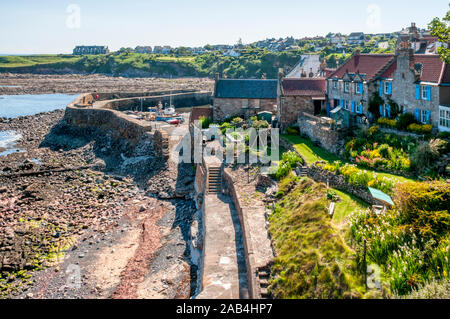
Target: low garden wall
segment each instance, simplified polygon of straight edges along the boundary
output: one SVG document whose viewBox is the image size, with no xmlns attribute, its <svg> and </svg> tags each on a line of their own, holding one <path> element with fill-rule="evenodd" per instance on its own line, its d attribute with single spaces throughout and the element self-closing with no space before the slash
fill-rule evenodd
<svg viewBox="0 0 450 319">
<path fill-rule="evenodd" d="M 375 205 L 383 205 L 379 201 L 375 200 L 371 195 L 368 189 L 364 187 L 352 185 L 353 184 L 348 183 L 346 177 L 341 175 L 337 175 L 330 171 L 322 169 L 314 165 L 312 165 L 307 171 L 307 175 L 311 178 L 317 182 L 322 182 L 329 185 L 329 186 L 343 191 L 358 197 L 370 204 Z"/>
</svg>

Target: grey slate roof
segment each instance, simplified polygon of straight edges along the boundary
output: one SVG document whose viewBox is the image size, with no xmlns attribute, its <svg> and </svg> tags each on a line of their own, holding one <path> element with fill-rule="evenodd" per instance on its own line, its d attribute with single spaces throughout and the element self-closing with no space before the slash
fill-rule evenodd
<svg viewBox="0 0 450 319">
<path fill-rule="evenodd" d="M 278 82 L 277 80 L 247 79 L 221 79 L 216 83 L 215 98 L 233 98 L 256 99 L 277 99 L 277 86 Z"/>
</svg>

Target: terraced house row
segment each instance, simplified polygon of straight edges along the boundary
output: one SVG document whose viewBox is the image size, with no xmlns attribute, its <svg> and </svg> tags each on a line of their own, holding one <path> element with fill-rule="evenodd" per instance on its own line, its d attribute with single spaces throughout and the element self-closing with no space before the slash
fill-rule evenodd
<svg viewBox="0 0 450 319">
<path fill-rule="evenodd" d="M 336 106 L 355 114 L 360 122 L 373 119 L 373 115 L 369 110 L 370 101 L 378 95 L 383 102 L 379 106 L 379 112 L 382 117 L 391 117 L 392 105 L 397 104 L 402 112 L 408 112 L 414 115 L 417 121 L 424 124 L 431 124 L 440 131 L 450 131 L 450 70 L 449 65 L 442 61 L 439 55 L 431 54 L 415 54 L 408 42 L 404 42 L 394 55 L 384 54 L 365 54 L 355 53 L 352 58 L 330 75 L 327 79 L 327 95 L 328 99 L 327 110 L 329 114 Z"/>
<path fill-rule="evenodd" d="M 432 124 L 435 131 L 450 131 L 450 67 L 436 54 L 415 54 L 410 42 L 402 42 L 394 54 L 361 54 L 358 50 L 344 65 L 332 71 L 318 61 L 317 72 L 310 72 L 309 76 L 297 77 L 285 76 L 280 69 L 278 80 L 254 79 L 220 79 L 217 75 L 214 96 L 214 120 L 220 120 L 232 116 L 248 117 L 262 111 L 271 112 L 275 115 L 282 130 L 297 124 L 299 116 L 304 113 L 317 116 L 337 114 L 346 120 L 344 125 L 350 127 L 366 124 L 375 120 L 378 112 L 381 117 L 390 117 L 393 113 L 393 106 L 398 107 L 398 111 L 412 113 L 417 121 L 424 124 Z M 373 110 L 374 103 L 379 103 Z M 368 110 L 372 104 L 372 111 Z"/>
</svg>

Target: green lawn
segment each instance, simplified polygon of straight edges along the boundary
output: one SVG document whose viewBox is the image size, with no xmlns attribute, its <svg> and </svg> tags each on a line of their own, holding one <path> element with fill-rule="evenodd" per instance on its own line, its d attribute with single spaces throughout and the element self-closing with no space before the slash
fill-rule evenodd
<svg viewBox="0 0 450 319">
<path fill-rule="evenodd" d="M 318 161 L 333 162 L 339 160 L 344 163 L 351 163 L 348 161 L 344 160 L 320 147 L 317 146 L 310 140 L 297 135 L 282 134 L 281 137 L 293 145 L 293 146 L 300 154 L 305 160 L 308 165 L 310 165 Z M 408 182 L 412 182 L 416 180 L 402 176 L 382 172 L 378 172 L 373 170 L 368 170 L 363 168 L 359 168 L 360 170 L 365 171 L 376 172 L 380 176 L 389 178 L 393 178 L 397 183 Z"/>
<path fill-rule="evenodd" d="M 284 134 L 280 136 L 293 145 L 293 146 L 302 156 L 305 160 L 308 165 L 310 165 L 318 161 L 323 161 L 332 162 L 340 159 L 339 157 L 317 146 L 310 140 L 297 135 L 292 135 Z"/>
<path fill-rule="evenodd" d="M 50 64 L 64 62 L 70 62 L 74 63 L 80 59 L 80 57 L 69 55 L 32 55 L 28 56 L 4 56 L 0 57 L 0 67 L 5 68 L 28 67 L 40 64 Z"/>
<path fill-rule="evenodd" d="M 340 198 L 341 200 L 340 202 L 336 203 L 335 208 L 334 214 L 332 219 L 334 223 L 338 224 L 344 221 L 346 217 L 355 212 L 359 210 L 365 210 L 371 206 L 369 204 L 355 196 L 339 190 L 333 189 Z"/>
</svg>

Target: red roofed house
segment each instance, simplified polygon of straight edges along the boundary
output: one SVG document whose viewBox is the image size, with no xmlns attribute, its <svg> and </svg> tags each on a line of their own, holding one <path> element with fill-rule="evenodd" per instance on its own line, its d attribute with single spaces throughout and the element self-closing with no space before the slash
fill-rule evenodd
<svg viewBox="0 0 450 319">
<path fill-rule="evenodd" d="M 387 93 L 392 93 L 391 98 L 406 112 L 412 113 L 419 122 L 426 124 L 430 124 L 442 131 L 450 131 L 450 67 L 446 63 L 442 61 L 439 55 L 419 54 L 414 54 L 408 42 L 406 42 L 398 49 L 396 67 L 394 72 L 380 79 L 380 83 L 384 88 L 387 81 L 392 81 L 392 89 L 388 92 L 380 90 L 380 94 L 383 98 Z M 389 114 L 382 114 L 388 117 Z"/>
<path fill-rule="evenodd" d="M 391 107 L 389 103 L 391 99 L 399 105 L 401 112 L 408 112 L 414 115 L 417 121 L 426 124 L 430 124 L 442 131 L 450 131 L 450 67 L 441 60 L 439 55 L 421 54 L 415 54 L 409 43 L 405 42 L 397 50 L 395 55 L 360 54 L 356 52 L 354 56 L 327 78 L 327 91 L 329 103 L 328 111 L 339 106 L 348 112 L 365 115 L 368 119 L 373 119 L 374 114 L 370 113 L 368 109 L 369 103 L 376 93 L 384 100 L 384 104 L 379 106 L 379 112 L 382 117 L 391 117 Z"/>
<path fill-rule="evenodd" d="M 395 62 L 395 56 L 390 54 L 361 54 L 357 50 L 352 58 L 330 75 L 327 79 L 327 92 L 329 104 L 326 111 L 342 106 L 343 109 L 355 114 L 360 114 L 362 122 L 364 116 L 370 119 L 371 115 L 368 110 L 369 105 L 369 101 L 374 92 L 377 92 L 378 88 L 377 80 L 379 76 L 387 72 L 392 72 L 392 66 Z"/>
<path fill-rule="evenodd" d="M 279 83 L 280 89 L 279 104 L 277 117 L 279 117 L 281 131 L 292 125 L 297 123 L 299 114 L 302 112 L 308 113 L 314 115 L 318 115 L 321 113 L 322 109 L 325 110 L 326 93 L 326 82 L 325 78 L 282 78 L 282 74 L 281 72 Z"/>
</svg>

